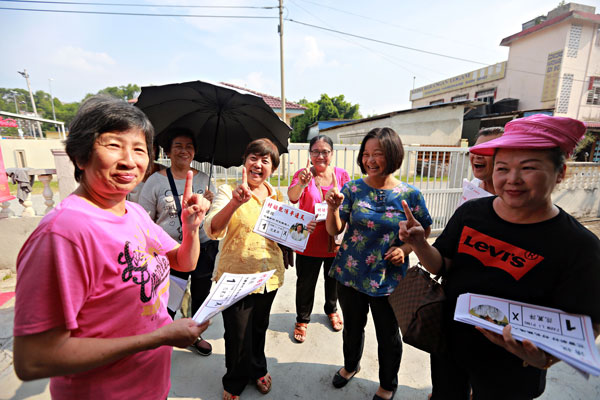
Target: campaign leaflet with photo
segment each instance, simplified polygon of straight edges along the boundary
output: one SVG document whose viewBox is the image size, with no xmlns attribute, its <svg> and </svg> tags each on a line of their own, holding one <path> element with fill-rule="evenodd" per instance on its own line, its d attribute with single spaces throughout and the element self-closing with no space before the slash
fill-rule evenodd
<svg viewBox="0 0 600 400">
<path fill-rule="evenodd" d="M 298 251 L 303 251 L 306 247 L 310 234 L 307 229 L 307 224 L 315 218 L 314 214 L 289 206 L 283 203 L 270 198 L 266 198 L 253 231 L 258 234 L 269 239 Z"/>
<path fill-rule="evenodd" d="M 473 199 L 485 197 L 489 197 L 491 194 L 478 186 L 472 183 L 466 179 L 463 179 L 463 191 L 461 197 L 457 206 L 457 208 L 467 201 Z"/>
<path fill-rule="evenodd" d="M 266 272 L 251 274 L 241 274 L 223 273 L 220 278 L 203 303 L 193 317 L 194 322 L 201 324 L 219 313 L 264 285 L 270 278 L 274 274 L 275 270 L 266 271 Z"/>
<path fill-rule="evenodd" d="M 511 332 L 514 338 L 520 341 L 527 339 L 534 343 L 537 347 L 562 360 L 580 372 L 587 378 L 591 375 L 600 376 L 600 356 L 595 343 L 595 338 L 590 317 L 583 315 L 566 313 L 561 310 L 483 295 L 467 293 L 459 296 L 457 302 L 454 316 L 454 320 L 473 325 L 501 334 L 504 327 L 509 324 L 512 328 Z"/>
</svg>

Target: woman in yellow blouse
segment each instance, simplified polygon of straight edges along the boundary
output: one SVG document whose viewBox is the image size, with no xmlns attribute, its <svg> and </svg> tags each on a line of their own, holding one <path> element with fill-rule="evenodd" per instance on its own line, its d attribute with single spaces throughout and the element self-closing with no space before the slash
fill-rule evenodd
<svg viewBox="0 0 600 400">
<path fill-rule="evenodd" d="M 275 273 L 263 287 L 223 311 L 226 367 L 227 371 L 222 380 L 224 388 L 223 400 L 238 399 L 249 380 L 256 382 L 257 389 L 265 395 L 271 388 L 271 377 L 268 371 L 264 350 L 271 306 L 278 288 L 283 284 L 284 268 L 282 253 L 277 243 L 252 232 L 266 197 L 281 201 L 284 197 L 266 181 L 279 164 L 279 154 L 274 144 L 269 139 L 258 139 L 249 144 L 244 155 L 244 163 L 242 183 L 234 188 L 227 184 L 220 186 L 204 225 L 206 232 L 211 239 L 220 239 L 220 255 L 214 280 L 218 280 L 224 272 L 235 273 L 257 273 L 275 269 Z"/>
</svg>

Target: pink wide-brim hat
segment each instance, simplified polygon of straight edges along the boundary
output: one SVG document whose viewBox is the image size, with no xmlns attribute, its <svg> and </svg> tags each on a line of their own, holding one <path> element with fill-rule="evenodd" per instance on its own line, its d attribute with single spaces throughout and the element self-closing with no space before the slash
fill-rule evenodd
<svg viewBox="0 0 600 400">
<path fill-rule="evenodd" d="M 504 148 L 507 149 L 547 149 L 560 147 L 568 157 L 585 133 L 586 127 L 581 121 L 571 118 L 550 116 L 543 114 L 537 114 L 527 117 L 513 120 L 506 124 L 504 134 L 497 138 L 472 147 L 470 148 L 470 152 L 474 154 L 488 156 L 494 155 L 496 149 Z"/>
</svg>

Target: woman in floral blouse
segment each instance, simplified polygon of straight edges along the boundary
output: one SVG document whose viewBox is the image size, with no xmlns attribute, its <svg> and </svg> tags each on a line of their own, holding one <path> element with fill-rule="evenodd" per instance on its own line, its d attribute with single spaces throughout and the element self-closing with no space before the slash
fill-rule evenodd
<svg viewBox="0 0 600 400">
<path fill-rule="evenodd" d="M 406 200 L 414 216 L 423 226 L 428 236 L 432 221 L 422 195 L 418 189 L 394 178 L 392 174 L 400 168 L 404 155 L 402 143 L 397 133 L 390 128 L 375 128 L 366 135 L 362 142 L 357 161 L 362 171 L 367 177 L 346 183 L 341 192 L 335 186 L 325 195 L 328 205 L 327 230 L 330 235 L 340 234 L 348 224 L 342 244 L 333 262 L 329 275 L 336 279 L 339 300 L 345 321 L 343 335 L 344 366 L 334 376 L 333 385 L 338 388 L 345 386 L 359 371 L 364 341 L 364 329 L 369 309 L 372 313 L 378 342 L 379 370 L 380 385 L 373 399 L 392 399 L 398 384 L 398 374 L 402 352 L 402 344 L 396 319 L 386 296 L 392 293 L 408 267 L 408 255 L 411 250 L 410 246 L 398 240 L 398 222 L 406 219 L 401 202 Z"/>
</svg>

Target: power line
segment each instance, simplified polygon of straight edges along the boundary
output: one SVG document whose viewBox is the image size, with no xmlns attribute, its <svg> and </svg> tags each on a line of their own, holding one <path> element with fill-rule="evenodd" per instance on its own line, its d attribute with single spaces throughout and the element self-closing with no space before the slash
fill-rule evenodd
<svg viewBox="0 0 600 400">
<path fill-rule="evenodd" d="M 321 30 L 328 31 L 344 35 L 361 39 L 378 43 L 410 50 L 418 52 L 437 56 L 456 60 L 478 64 L 486 66 L 490 66 L 490 64 L 478 61 L 466 59 L 420 49 L 410 47 L 398 44 L 380 40 L 345 32 L 315 25 L 287 18 L 286 20 L 291 22 Z M 509 71 L 518 72 L 541 76 L 546 76 L 546 74 L 542 73 L 517 69 L 509 68 L 507 66 L 506 70 Z M 587 80 L 573 79 L 573 81 L 585 82 Z"/>
<path fill-rule="evenodd" d="M 451 56 L 439 53 L 423 50 L 389 42 L 354 34 L 337 30 L 327 28 L 299 21 L 294 20 L 289 18 L 286 18 L 287 21 L 302 25 L 308 26 L 313 28 L 332 32 L 361 39 L 378 43 L 423 53 L 442 57 L 466 62 L 488 66 L 490 64 L 481 62 L 458 57 Z"/>
<path fill-rule="evenodd" d="M 228 15 L 210 15 L 188 14 L 134 13 L 102 11 L 59 10 L 45 9 L 33 9 L 5 7 L 0 7 L 0 10 L 27 11 L 40 12 L 79 14 L 115 15 L 128 16 L 161 17 L 206 18 L 220 18 L 243 19 L 276 19 L 279 17 L 273 16 L 250 16 Z M 318 29 L 373 42 L 423 53 L 455 60 L 487 66 L 491 64 L 482 62 L 448 55 L 430 51 L 415 48 L 381 40 L 367 37 L 320 26 L 299 21 L 289 18 L 285 18 L 286 21 Z M 540 73 L 522 70 L 507 68 L 507 70 L 541 76 L 545 76 L 545 73 Z M 575 81 L 584 82 L 587 80 L 573 79 Z M 21 2 L 34 2 L 30 1 L 21 0 Z M 17 0 L 7 0 L 11 2 Z"/>
<path fill-rule="evenodd" d="M 359 47 L 376 54 L 380 57 L 383 58 L 389 62 L 406 71 L 413 75 L 417 75 L 415 72 L 410 70 L 404 66 L 395 61 L 392 57 L 385 53 L 371 48 L 355 40 L 347 39 L 340 35 L 331 35 Z M 293 0 L 290 0 L 294 5 L 322 23 L 327 26 L 327 22 L 312 13 L 301 6 Z M 422 68 L 428 69 L 427 68 L 419 66 Z"/>
<path fill-rule="evenodd" d="M 369 20 L 390 26 L 411 32 L 413 32 L 432 37 L 452 42 L 471 47 L 482 50 L 489 51 L 489 49 L 468 43 L 458 41 L 445 36 L 438 35 L 427 32 L 423 32 L 416 29 L 410 28 L 375 18 L 341 9 L 324 5 L 317 2 L 306 0 L 300 0 L 317 6 L 360 18 Z"/>
<path fill-rule="evenodd" d="M 175 5 L 153 4 L 143 4 L 121 3 L 99 3 L 89 2 L 61 1 L 24 0 L 0 0 L 4 2 L 30 3 L 41 4 L 79 5 L 88 6 L 114 6 L 137 7 L 171 8 L 202 8 L 225 9 L 277 9 L 277 6 L 239 6 L 221 5 L 217 6 L 195 5 Z"/>
<path fill-rule="evenodd" d="M 271 16 L 246 16 L 224 15 L 209 15 L 187 14 L 162 14 L 140 13 L 115 12 L 103 11 L 90 11 L 68 10 L 35 9 L 4 7 L 0 7 L 0 10 L 28 11 L 39 12 L 61 13 L 80 14 L 89 14 L 110 15 L 133 16 L 156 17 L 178 17 L 201 18 L 222 18 L 245 19 L 276 19 L 279 17 Z"/>
</svg>

